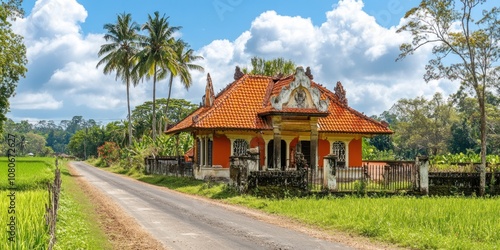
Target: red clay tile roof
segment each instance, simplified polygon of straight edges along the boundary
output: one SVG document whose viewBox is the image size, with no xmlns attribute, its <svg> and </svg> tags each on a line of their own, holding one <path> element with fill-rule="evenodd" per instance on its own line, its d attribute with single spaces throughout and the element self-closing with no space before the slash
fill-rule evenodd
<svg viewBox="0 0 500 250">
<path fill-rule="evenodd" d="M 309 114 L 312 116 L 321 116 L 318 120 L 319 126 L 318 132 L 346 133 L 365 134 L 388 134 L 393 132 L 390 129 L 379 122 L 366 116 L 355 110 L 339 102 L 336 95 L 324 87 L 311 81 L 311 86 L 319 89 L 322 100 L 329 99 L 328 112 L 321 112 L 312 109 L 286 108 L 279 111 L 275 110 L 270 103 L 270 98 L 279 94 L 282 88 L 290 84 L 294 79 L 293 75 L 280 79 L 275 82 L 272 77 L 249 75 L 245 75 L 232 83 L 218 94 L 215 99 L 213 106 L 209 107 L 201 107 L 183 120 L 167 131 L 168 134 L 184 131 L 199 130 L 208 129 L 213 130 L 217 129 L 232 130 L 273 130 L 266 117 L 267 114 L 286 113 Z"/>
</svg>

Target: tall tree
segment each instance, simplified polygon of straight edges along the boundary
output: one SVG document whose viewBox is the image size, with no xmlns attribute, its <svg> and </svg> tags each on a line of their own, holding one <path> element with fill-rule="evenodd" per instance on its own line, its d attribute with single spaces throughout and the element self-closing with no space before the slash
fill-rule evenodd
<svg viewBox="0 0 500 250">
<path fill-rule="evenodd" d="M 23 37 L 13 32 L 10 22 L 23 15 L 23 11 L 21 7 L 22 0 L 0 1 L 0 133 L 3 129 L 3 124 L 6 120 L 6 114 L 9 110 L 9 98 L 15 93 L 15 89 L 20 78 L 25 76 L 27 70 L 26 66 L 27 62 L 26 53 L 26 48 L 23 42 Z"/>
<path fill-rule="evenodd" d="M 167 101 L 165 107 L 165 114 L 168 114 L 169 104 L 171 96 L 172 85 L 174 77 L 179 77 L 181 82 L 187 90 L 192 85 L 192 79 L 191 75 L 190 70 L 194 70 L 203 71 L 204 69 L 203 67 L 194 63 L 194 61 L 204 58 L 202 56 L 194 55 L 194 50 L 190 49 L 188 44 L 179 38 L 175 43 L 174 47 L 177 59 L 177 75 L 174 75 L 171 71 L 169 81 Z M 167 130 L 169 121 L 168 116 L 167 118 L 164 130 Z"/>
<path fill-rule="evenodd" d="M 104 39 L 109 43 L 102 45 L 98 53 L 99 57 L 104 56 L 98 63 L 96 67 L 105 64 L 103 71 L 105 74 L 109 74 L 114 71 L 116 74 L 116 78 L 121 78 L 126 84 L 127 103 L 128 119 L 128 145 L 130 146 L 132 142 L 131 109 L 130 108 L 130 88 L 131 80 L 135 87 L 138 82 L 138 78 L 134 73 L 133 69 L 136 61 L 135 56 L 138 51 L 138 47 L 139 37 L 138 32 L 140 28 L 138 24 L 132 20 L 131 14 L 126 14 L 124 13 L 117 16 L 117 20 L 116 24 L 105 24 L 103 28 L 107 30 L 107 34 L 104 35 Z"/>
<path fill-rule="evenodd" d="M 276 76 L 283 75 L 289 75 L 295 73 L 296 67 L 295 63 L 290 60 L 286 60 L 283 58 L 277 58 L 269 60 L 257 57 L 253 57 L 251 60 L 252 69 L 250 71 L 246 68 L 242 68 L 244 73 L 248 73 L 254 75 Z"/>
<path fill-rule="evenodd" d="M 156 140 L 156 128 L 157 124 L 156 119 L 156 83 L 158 80 L 165 79 L 168 73 L 175 75 L 177 75 L 178 68 L 177 64 L 178 60 L 174 49 L 175 39 L 172 35 L 182 27 L 170 26 L 168 20 L 169 17 L 161 16 L 157 10 L 153 15 L 155 16 L 148 15 L 148 20 L 142 27 L 148 34 L 141 43 L 142 50 L 138 54 L 139 62 L 137 68 L 141 76 L 146 76 L 146 78 L 153 78 L 153 99 L 152 134 L 153 140 Z"/>
<path fill-rule="evenodd" d="M 484 195 L 485 191 L 486 167 L 486 146 L 487 136 L 486 125 L 487 119 L 485 102 L 487 89 L 499 84 L 500 67 L 498 65 L 500 54 L 499 45 L 500 32 L 498 28 L 500 24 L 499 16 L 500 10 L 497 6 L 483 12 L 483 17 L 478 21 L 474 20 L 473 15 L 487 0 L 422 0 L 419 6 L 411 9 L 406 13 L 407 23 L 400 28 L 398 32 L 408 31 L 413 39 L 411 43 L 401 44 L 401 53 L 399 59 L 412 54 L 425 45 L 432 45 L 435 58 L 431 59 L 426 66 L 426 72 L 423 78 L 427 81 L 444 78 L 452 80 L 459 80 L 463 86 L 473 90 L 480 109 L 481 158 L 480 175 L 480 195 Z"/>
<path fill-rule="evenodd" d="M 390 113 L 394 115 L 398 121 L 393 127 L 396 135 L 395 142 L 399 156 L 406 158 L 413 158 L 418 154 L 428 154 L 435 155 L 439 153 L 444 153 L 450 134 L 450 129 L 453 122 L 456 119 L 454 110 L 451 104 L 445 102 L 442 98 L 441 94 L 436 93 L 431 100 L 420 97 L 413 99 L 401 99 L 391 108 Z"/>
</svg>

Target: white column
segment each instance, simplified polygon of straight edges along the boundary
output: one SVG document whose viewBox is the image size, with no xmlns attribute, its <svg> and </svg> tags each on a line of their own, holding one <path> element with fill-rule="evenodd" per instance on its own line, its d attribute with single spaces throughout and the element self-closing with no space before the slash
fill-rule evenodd
<svg viewBox="0 0 500 250">
<path fill-rule="evenodd" d="M 234 156 L 234 143 L 235 139 L 230 138 L 230 156 Z"/>
</svg>

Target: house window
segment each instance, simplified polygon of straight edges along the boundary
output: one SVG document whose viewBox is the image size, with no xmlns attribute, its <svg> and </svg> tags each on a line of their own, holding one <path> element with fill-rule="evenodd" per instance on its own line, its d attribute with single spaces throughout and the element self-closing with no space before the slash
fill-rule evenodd
<svg viewBox="0 0 500 250">
<path fill-rule="evenodd" d="M 202 151 L 201 146 L 200 139 L 197 139 L 196 142 L 196 163 L 199 164 L 201 163 L 201 149 Z"/>
<path fill-rule="evenodd" d="M 332 147 L 333 151 L 333 155 L 334 153 L 338 158 L 337 157 L 338 164 L 336 164 L 340 167 L 345 167 L 346 161 L 346 146 L 344 142 L 340 141 L 335 141 L 337 142 L 334 142 Z"/>
<path fill-rule="evenodd" d="M 233 156 L 240 156 L 245 155 L 248 149 L 249 149 L 249 145 L 247 141 L 243 139 L 236 139 L 233 143 Z"/>
<path fill-rule="evenodd" d="M 206 165 L 211 166 L 212 166 L 212 157 L 213 145 L 213 141 L 210 139 L 208 139 L 207 151 L 208 157 L 207 156 L 208 164 Z"/>
<path fill-rule="evenodd" d="M 213 142 L 210 138 L 206 137 L 200 137 L 198 141 L 197 142 L 198 150 L 199 148 L 197 155 L 199 162 L 200 166 L 203 166 L 208 167 L 212 166 L 212 160 Z"/>
</svg>

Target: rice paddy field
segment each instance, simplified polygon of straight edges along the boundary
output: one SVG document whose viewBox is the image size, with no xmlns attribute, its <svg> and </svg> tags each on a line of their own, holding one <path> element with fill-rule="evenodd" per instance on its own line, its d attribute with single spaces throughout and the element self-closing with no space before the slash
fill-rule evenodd
<svg viewBox="0 0 500 250">
<path fill-rule="evenodd" d="M 15 190 L 10 190 L 10 184 L 8 178 L 8 169 L 9 163 L 8 158 L 4 157 L 0 159 L 0 224 L 2 228 L 0 236 L 0 249 L 46 249 L 48 238 L 48 231 L 45 222 L 45 205 L 48 201 L 47 183 L 53 179 L 53 172 L 54 168 L 53 159 L 49 158 L 23 158 L 19 157 L 15 159 Z M 16 227 L 11 227 L 14 223 Z M 15 237 L 10 239 L 8 237 Z"/>
</svg>

